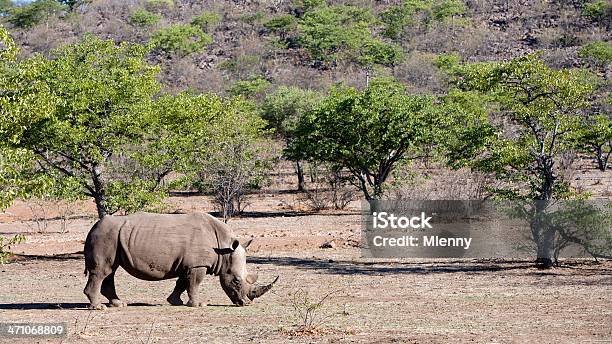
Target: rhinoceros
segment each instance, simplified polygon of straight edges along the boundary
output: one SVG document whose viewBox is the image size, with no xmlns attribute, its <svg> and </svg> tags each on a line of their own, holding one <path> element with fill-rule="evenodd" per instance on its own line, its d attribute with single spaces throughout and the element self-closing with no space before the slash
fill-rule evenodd
<svg viewBox="0 0 612 344">
<path fill-rule="evenodd" d="M 98 221 L 89 232 L 84 246 L 85 264 L 85 274 L 89 276 L 84 292 L 90 302 L 89 309 L 104 309 L 105 305 L 101 303 L 100 293 L 106 297 L 112 307 L 127 306 L 117 295 L 114 280 L 116 269 L 121 267 L 134 277 L 145 280 L 153 281 L 178 278 L 174 290 L 166 300 L 173 305 L 182 305 L 181 294 L 186 290 L 189 298 L 187 306 L 197 307 L 204 305 L 199 296 L 199 285 L 206 274 L 219 276 L 222 289 L 235 305 L 243 306 L 270 290 L 278 278 L 268 285 L 260 286 L 256 285 L 257 275 L 247 273 L 246 264 L 246 249 L 251 241 L 242 246 L 227 225 L 207 214 L 160 214 L 139 213 L 126 216 L 116 216 L 108 215 Z"/>
</svg>

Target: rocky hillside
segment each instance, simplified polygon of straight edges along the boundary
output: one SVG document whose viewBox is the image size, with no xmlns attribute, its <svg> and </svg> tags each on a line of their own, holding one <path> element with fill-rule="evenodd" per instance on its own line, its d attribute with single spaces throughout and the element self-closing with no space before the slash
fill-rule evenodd
<svg viewBox="0 0 612 344">
<path fill-rule="evenodd" d="M 116 0 L 66 1 L 40 0 L 12 9 L 6 0 L 0 2 L 3 21 L 23 48 L 23 54 L 48 53 L 54 48 L 76 40 L 87 33 L 119 41 L 139 42 L 154 47 L 149 59 L 161 65 L 163 81 L 169 90 L 191 89 L 224 93 L 240 86 L 255 94 L 275 85 L 294 85 L 322 91 L 335 82 L 343 81 L 355 85 L 364 85 L 367 75 L 392 75 L 411 86 L 414 92 L 442 92 L 445 82 L 433 64 L 433 58 L 439 54 L 459 54 L 464 60 L 473 61 L 505 59 L 540 50 L 548 63 L 559 67 L 578 66 L 585 62 L 578 57 L 580 47 L 594 41 L 609 41 L 612 5 L 605 1 L 567 0 L 392 0 L 378 1 L 268 0 L 264 1 L 242 0 L 225 1 L 211 0 Z"/>
</svg>

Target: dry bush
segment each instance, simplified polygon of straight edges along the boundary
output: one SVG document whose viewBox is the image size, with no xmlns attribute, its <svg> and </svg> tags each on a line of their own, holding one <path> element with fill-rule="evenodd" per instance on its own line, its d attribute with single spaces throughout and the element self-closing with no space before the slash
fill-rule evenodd
<svg viewBox="0 0 612 344">
<path fill-rule="evenodd" d="M 575 164 L 578 157 L 577 153 L 574 151 L 565 151 L 560 155 L 559 160 L 557 165 L 558 171 L 559 179 L 567 181 L 571 181 L 576 177 L 577 171 Z"/>
<path fill-rule="evenodd" d="M 164 90 L 173 93 L 177 93 L 186 89 L 191 89 L 203 92 L 213 92 L 219 94 L 224 94 L 228 84 L 227 78 L 224 77 L 222 71 L 212 68 L 214 61 L 214 57 L 205 54 L 199 55 L 194 56 L 178 57 L 174 57 L 170 60 L 165 61 L 164 65 L 161 72 L 161 79 L 164 86 Z"/>
<path fill-rule="evenodd" d="M 311 183 L 307 184 L 303 200 L 309 206 L 311 210 L 318 211 L 332 208 L 338 210 L 343 210 L 353 201 L 358 198 L 358 191 L 354 186 L 349 183 L 349 176 L 343 171 L 327 166 L 309 165 Z"/>
<path fill-rule="evenodd" d="M 24 222 L 30 231 L 39 233 L 43 233 L 48 231 L 52 223 L 57 220 L 59 223 L 59 231 L 61 234 L 68 232 L 69 226 L 75 221 L 78 214 L 84 210 L 81 204 L 75 201 L 47 198 L 33 198 L 35 199 L 30 199 L 26 202 L 27 206 L 31 213 L 30 221 Z"/>
<path fill-rule="evenodd" d="M 326 91 L 329 86 L 333 84 L 335 75 L 332 71 L 322 71 L 302 65 L 298 64 L 297 61 L 288 61 L 280 56 L 279 58 L 271 59 L 265 62 L 267 66 L 266 68 L 277 84 L 287 86 L 294 86 L 306 89 L 321 91 Z"/>
<path fill-rule="evenodd" d="M 577 54 L 577 47 L 572 47 L 570 48 L 558 49 L 554 49 L 544 50 L 542 55 L 542 59 L 546 62 L 546 64 L 552 68 L 562 69 L 563 68 L 574 68 L 580 66 L 580 61 Z"/>
<path fill-rule="evenodd" d="M 410 85 L 411 92 L 420 94 L 425 93 L 440 93 L 444 91 L 445 87 L 443 77 L 438 68 L 433 64 L 435 55 L 427 54 L 418 52 L 414 52 L 406 57 L 406 60 L 401 64 L 395 67 L 393 71 L 394 77 L 399 81 Z"/>
<path fill-rule="evenodd" d="M 25 222 L 30 231 L 39 233 L 43 233 L 47 231 L 49 224 L 50 215 L 47 201 L 43 199 L 31 199 L 26 203 L 31 213 L 30 221 Z"/>
<path fill-rule="evenodd" d="M 431 27 L 431 29 L 409 43 L 409 49 L 438 54 L 454 52 L 466 57 L 481 56 L 485 56 L 491 54 L 492 40 L 499 36 L 499 32 L 494 32 L 485 25 L 478 25 L 454 26 L 443 23 Z M 502 48 L 507 49 L 507 47 Z"/>
<path fill-rule="evenodd" d="M 338 289 L 325 294 L 321 297 L 316 299 L 312 297 L 308 291 L 300 288 L 291 295 L 291 304 L 297 324 L 296 325 L 298 331 L 305 332 L 311 332 L 326 324 L 334 315 L 326 309 L 328 303 L 332 297 L 340 292 Z"/>
<path fill-rule="evenodd" d="M 107 1 L 95 1 L 88 5 L 77 21 L 75 21 L 75 29 L 76 34 L 81 35 L 87 33 L 93 33 L 105 39 L 112 39 L 117 42 L 124 41 L 134 41 L 135 36 L 135 29 L 128 22 L 128 18 L 134 8 L 138 6 L 138 2 L 133 0 L 126 1 L 120 0 L 109 0 Z"/>
<path fill-rule="evenodd" d="M 222 49 L 216 52 L 216 55 L 227 57 L 223 62 L 219 63 L 217 67 L 223 70 L 226 74 L 230 75 L 233 80 L 243 80 L 256 75 L 262 75 L 268 77 L 269 73 L 268 69 L 264 63 L 264 59 L 268 54 L 268 49 L 265 42 L 258 34 L 252 32 L 235 39 L 235 46 L 232 42 L 232 49 Z M 221 33 L 220 36 L 226 35 Z"/>
<path fill-rule="evenodd" d="M 52 50 L 64 45 L 74 43 L 77 39 L 73 32 L 73 28 L 71 24 L 57 18 L 51 18 L 46 22 L 42 23 L 24 32 L 25 39 L 28 43 L 26 49 L 26 53 L 32 53 L 37 52 L 47 55 Z"/>
<path fill-rule="evenodd" d="M 466 169 L 454 171 L 444 168 L 430 170 L 421 175 L 416 175 L 407 183 L 393 191 L 395 198 L 400 199 L 431 200 L 479 200 L 488 198 L 492 195 L 487 189 L 498 186 L 498 182 L 491 176 L 480 173 L 472 172 Z"/>
</svg>

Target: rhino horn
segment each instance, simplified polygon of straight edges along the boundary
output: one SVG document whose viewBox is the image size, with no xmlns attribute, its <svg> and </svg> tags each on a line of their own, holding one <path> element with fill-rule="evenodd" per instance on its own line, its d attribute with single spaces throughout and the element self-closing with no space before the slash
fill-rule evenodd
<svg viewBox="0 0 612 344">
<path fill-rule="evenodd" d="M 243 246 L 245 250 L 250 246 L 254 239 L 252 238 L 246 242 Z"/>
<path fill-rule="evenodd" d="M 253 300 L 256 298 L 260 297 L 270 290 L 273 286 L 277 281 L 278 281 L 279 277 L 278 275 L 273 282 L 267 285 L 263 286 L 253 286 L 251 290 L 248 295 L 249 300 Z"/>
</svg>

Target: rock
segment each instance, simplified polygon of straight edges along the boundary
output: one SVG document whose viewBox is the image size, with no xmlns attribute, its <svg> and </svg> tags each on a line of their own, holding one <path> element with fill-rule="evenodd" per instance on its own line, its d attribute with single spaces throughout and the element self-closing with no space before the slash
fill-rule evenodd
<svg viewBox="0 0 612 344">
<path fill-rule="evenodd" d="M 327 241 L 321 245 L 320 244 L 320 248 L 335 248 L 336 246 L 335 242 L 332 240 L 328 241 Z"/>
</svg>

